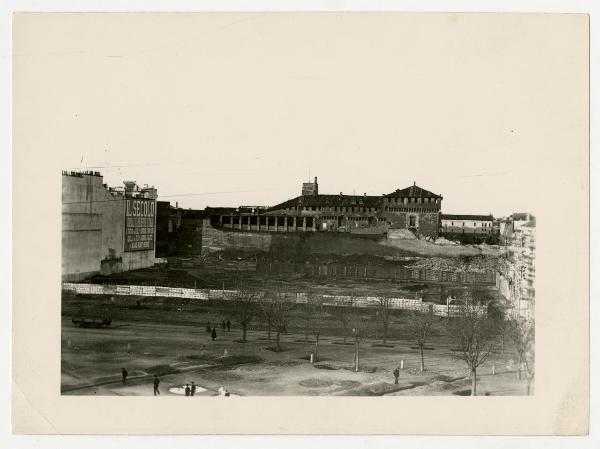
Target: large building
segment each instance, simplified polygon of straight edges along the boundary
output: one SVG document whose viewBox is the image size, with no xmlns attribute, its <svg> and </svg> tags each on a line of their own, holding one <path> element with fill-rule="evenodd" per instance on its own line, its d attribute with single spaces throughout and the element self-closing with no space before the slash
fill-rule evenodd
<svg viewBox="0 0 600 449">
<path fill-rule="evenodd" d="M 507 279 L 509 284 L 506 294 L 516 311 L 523 316 L 532 316 L 535 299 L 535 279 L 536 275 L 535 264 L 536 242 L 536 218 L 528 213 L 517 213 L 503 220 L 501 239 L 502 244 L 506 246 L 507 252 L 507 267 L 503 276 Z"/>
<path fill-rule="evenodd" d="M 496 242 L 498 238 L 498 230 L 494 226 L 494 217 L 490 215 L 441 214 L 440 219 L 440 234 L 446 238 L 459 240 L 465 243 L 478 242 Z"/>
<path fill-rule="evenodd" d="M 358 195 L 330 194 L 319 194 L 317 179 L 312 183 L 304 183 L 301 195 L 267 209 L 266 215 L 284 217 L 286 223 L 291 223 L 292 229 L 302 228 L 317 231 L 327 231 L 360 233 L 383 234 L 392 229 L 408 229 L 423 236 L 436 238 L 439 230 L 439 218 L 442 197 L 415 185 L 381 196 Z"/>
<path fill-rule="evenodd" d="M 157 190 L 153 187 L 140 187 L 133 181 L 124 181 L 124 187 L 112 188 L 103 183 L 103 177 L 97 172 L 62 172 L 62 280 L 67 281 L 79 281 L 98 274 L 108 274 L 153 266 L 155 262 L 155 239 Z"/>
</svg>

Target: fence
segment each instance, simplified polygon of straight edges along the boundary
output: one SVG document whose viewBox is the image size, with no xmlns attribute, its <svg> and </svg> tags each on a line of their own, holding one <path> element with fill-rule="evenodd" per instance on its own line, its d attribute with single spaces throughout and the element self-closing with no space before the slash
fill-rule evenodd
<svg viewBox="0 0 600 449">
<path fill-rule="evenodd" d="M 204 300 L 234 300 L 240 292 L 236 290 L 217 290 L 135 285 L 92 284 L 84 283 L 62 283 L 63 290 L 85 295 L 110 295 L 127 296 L 131 295 L 156 297 L 181 298 Z M 438 316 L 455 316 L 459 313 L 461 305 L 442 305 L 423 302 L 423 299 L 389 298 L 389 305 L 390 309 L 408 310 L 433 313 Z M 378 307 L 383 298 L 374 296 L 365 297 L 361 296 L 351 296 L 329 295 L 323 294 L 321 298 L 326 306 L 350 306 L 363 308 L 370 307 Z M 302 292 L 297 293 L 283 293 L 286 299 L 300 304 L 308 302 L 309 294 Z M 486 310 L 486 306 L 478 306 L 478 311 L 483 314 Z M 264 297 L 267 292 L 259 292 L 258 297 Z"/>
</svg>

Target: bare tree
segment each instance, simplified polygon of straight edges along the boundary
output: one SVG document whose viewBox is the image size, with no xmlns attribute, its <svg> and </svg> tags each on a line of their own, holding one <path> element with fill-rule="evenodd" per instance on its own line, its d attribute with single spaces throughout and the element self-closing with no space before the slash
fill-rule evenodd
<svg viewBox="0 0 600 449">
<path fill-rule="evenodd" d="M 477 368 L 487 361 L 495 345 L 499 331 L 497 323 L 495 320 L 488 318 L 486 310 L 475 304 L 470 293 L 467 292 L 464 304 L 460 306 L 457 314 L 448 320 L 449 330 L 459 349 L 455 352 L 455 356 L 466 363 L 469 369 L 471 377 L 471 395 L 475 396 L 477 393 Z"/>
<path fill-rule="evenodd" d="M 335 305 L 332 309 L 332 313 L 338 320 L 342 324 L 343 334 L 343 339 L 344 345 L 347 341 L 347 337 L 349 333 L 353 310 L 354 304 L 352 298 L 342 301 Z"/>
<path fill-rule="evenodd" d="M 309 295 L 306 311 L 308 318 L 309 316 L 310 329 L 312 334 L 315 338 L 314 358 L 314 362 L 317 362 L 318 358 L 319 339 L 323 330 L 325 318 L 325 304 L 322 295 Z"/>
<path fill-rule="evenodd" d="M 264 296 L 259 302 L 260 306 L 261 315 L 265 322 L 266 322 L 267 326 L 268 339 L 271 340 L 271 332 L 274 324 L 275 306 L 275 302 L 269 297 Z"/>
<path fill-rule="evenodd" d="M 382 342 L 384 346 L 387 344 L 387 337 L 390 320 L 392 312 L 391 305 L 391 298 L 385 296 L 377 298 L 377 309 L 378 315 L 382 325 L 383 330 L 382 337 Z"/>
<path fill-rule="evenodd" d="M 414 311 L 410 313 L 407 329 L 410 335 L 414 340 L 420 349 L 421 363 L 420 368 L 421 372 L 425 370 L 424 355 L 424 349 L 426 344 L 432 333 L 434 324 L 437 319 L 430 308 L 430 311 L 424 312 Z"/>
<path fill-rule="evenodd" d="M 263 316 L 268 320 L 269 328 L 272 326 L 276 333 L 276 351 L 281 352 L 280 339 L 281 333 L 285 332 L 288 324 L 290 313 L 295 304 L 291 301 L 287 301 L 284 295 L 280 293 L 276 293 L 275 295 L 269 298 L 265 298 L 261 303 L 261 308 L 263 312 Z"/>
<path fill-rule="evenodd" d="M 257 292 L 246 290 L 239 290 L 233 302 L 237 321 L 238 321 L 242 328 L 243 333 L 242 340 L 245 344 L 246 340 L 247 328 L 254 318 L 256 313 L 259 295 Z"/>
<path fill-rule="evenodd" d="M 528 396 L 531 392 L 531 387 L 535 374 L 535 366 L 534 362 L 535 356 L 535 325 L 534 320 L 519 316 L 513 316 L 506 320 L 506 330 L 509 337 L 513 344 L 518 361 L 519 376 L 524 372 L 527 383 L 526 391 Z"/>
<path fill-rule="evenodd" d="M 363 320 L 359 310 L 357 307 L 353 307 L 349 315 L 350 319 L 350 325 L 352 329 L 352 335 L 354 343 L 354 371 L 358 373 L 360 366 L 360 345 L 362 341 L 366 338 L 367 332 L 367 328 L 366 324 Z"/>
</svg>

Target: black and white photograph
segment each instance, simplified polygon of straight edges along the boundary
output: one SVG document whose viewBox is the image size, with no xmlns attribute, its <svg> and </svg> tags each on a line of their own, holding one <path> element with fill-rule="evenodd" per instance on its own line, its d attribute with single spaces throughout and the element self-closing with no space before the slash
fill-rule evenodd
<svg viewBox="0 0 600 449">
<path fill-rule="evenodd" d="M 67 395 L 284 395 L 534 395 L 536 204 L 506 188 L 520 174 L 503 154 L 521 151 L 530 134 L 526 119 L 510 109 L 521 103 L 519 90 L 502 99 L 488 87 L 494 78 L 475 86 L 455 81 L 477 71 L 477 57 L 470 61 L 472 72 L 453 54 L 451 42 L 428 41 L 427 62 L 411 54 L 409 42 L 385 39 L 385 28 L 349 49 L 342 37 L 352 17 L 339 16 L 324 42 L 302 33 L 302 23 L 331 24 L 322 18 L 292 17 L 265 21 L 257 14 L 237 20 L 204 20 L 205 25 L 188 29 L 187 40 L 167 40 L 158 32 L 153 47 L 141 40 L 99 43 L 99 60 L 80 70 L 105 70 L 108 74 L 94 90 L 85 89 L 64 108 L 70 128 L 86 128 L 86 144 L 69 141 L 62 178 L 62 234 L 61 393 Z M 211 54 L 214 39 L 231 42 L 245 50 L 230 56 Z M 164 64 L 176 79 L 159 88 L 166 79 L 153 73 Z M 472 116 L 485 114 L 484 128 L 472 129 Z M 453 39 L 460 39 L 469 25 L 457 25 Z M 502 47 L 494 57 L 505 58 L 512 49 Z M 145 78 L 143 87 L 135 83 L 137 76 Z M 456 116 L 446 124 L 449 110 Z M 441 100 L 435 90 L 447 91 Z M 487 133 L 486 143 L 476 138 Z"/>
<path fill-rule="evenodd" d="M 580 434 L 588 427 L 589 101 L 588 17 L 583 14 L 426 13 L 383 12 L 214 12 L 17 13 L 13 18 L 14 296 L 14 372 L 21 411 L 19 423 L 37 422 L 50 432 L 151 434 L 244 433 Z"/>
</svg>

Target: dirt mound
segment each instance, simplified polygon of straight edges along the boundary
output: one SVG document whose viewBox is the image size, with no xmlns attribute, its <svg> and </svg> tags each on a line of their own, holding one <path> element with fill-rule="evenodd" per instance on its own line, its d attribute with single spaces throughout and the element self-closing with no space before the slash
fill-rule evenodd
<svg viewBox="0 0 600 449">
<path fill-rule="evenodd" d="M 458 243 L 447 239 L 442 237 L 437 238 L 434 243 L 437 245 L 457 245 Z"/>
<path fill-rule="evenodd" d="M 414 240 L 418 240 L 415 234 L 409 230 L 407 229 L 390 229 L 387 234 L 387 238 L 390 239 Z"/>
</svg>

